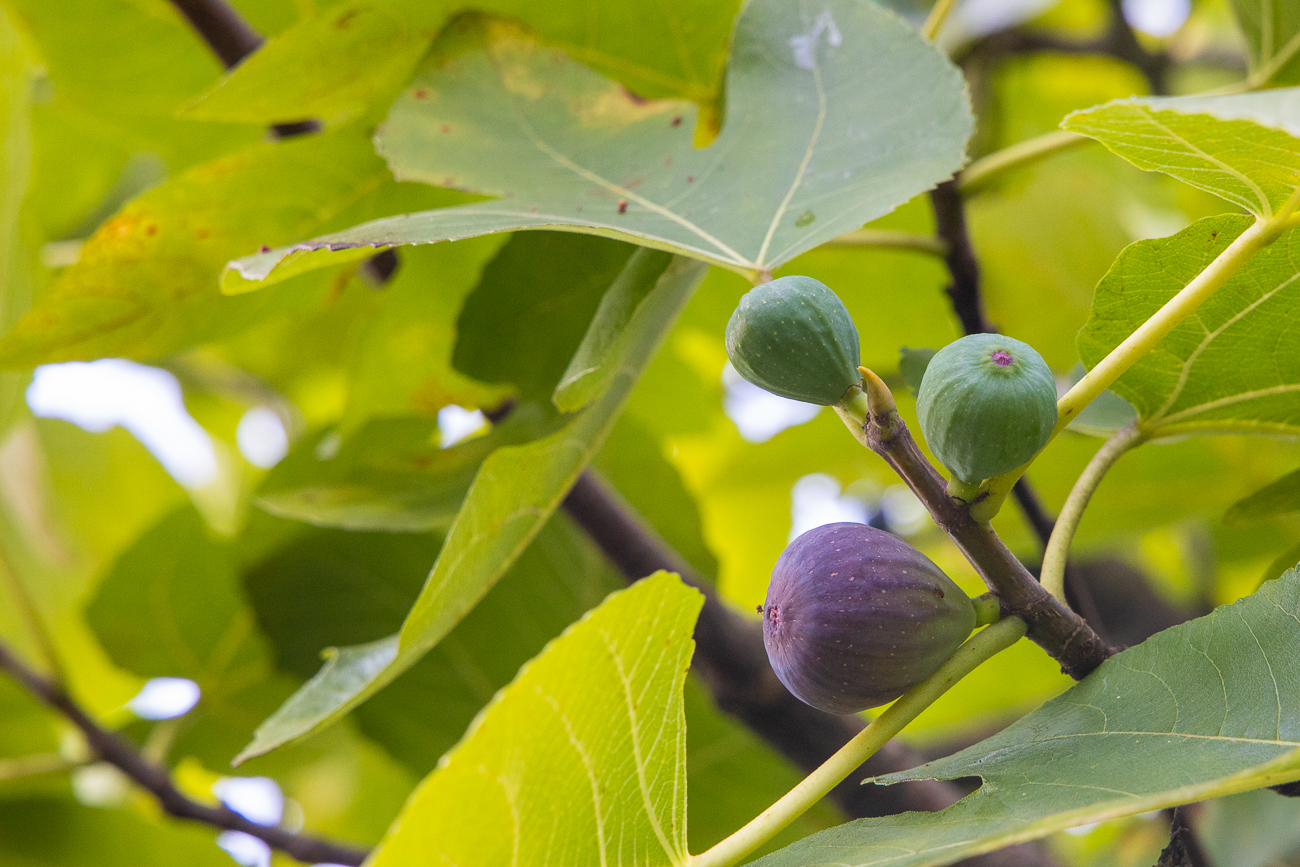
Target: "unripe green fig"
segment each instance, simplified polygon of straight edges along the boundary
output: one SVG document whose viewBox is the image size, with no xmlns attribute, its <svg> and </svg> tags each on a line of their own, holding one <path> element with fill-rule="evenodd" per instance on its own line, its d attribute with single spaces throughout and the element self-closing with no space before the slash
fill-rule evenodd
<svg viewBox="0 0 1300 867">
<path fill-rule="evenodd" d="M 791 693 L 811 706 L 834 713 L 852 713 L 891 702 L 935 672 L 963 642 L 977 623 L 972 601 L 928 558 L 894 535 L 859 523 L 835 523 L 809 530 L 790 544 L 776 562 L 763 610 L 764 643 L 774 671 Z"/>
<path fill-rule="evenodd" d="M 1028 344 L 999 334 L 977 334 L 961 338 L 938 351 L 927 366 L 918 394 L 917 411 L 921 429 L 931 452 L 961 481 L 971 486 L 1025 464 L 1046 444 L 1057 421 L 1056 383 L 1044 359 Z"/>
<path fill-rule="evenodd" d="M 744 379 L 768 391 L 792 399 L 827 406 L 836 404 L 850 387 L 861 381 L 858 369 L 860 358 L 859 336 L 845 305 L 834 292 L 817 280 L 802 276 L 788 276 L 760 285 L 743 296 L 727 326 L 725 340 L 729 360 Z"/>
</svg>

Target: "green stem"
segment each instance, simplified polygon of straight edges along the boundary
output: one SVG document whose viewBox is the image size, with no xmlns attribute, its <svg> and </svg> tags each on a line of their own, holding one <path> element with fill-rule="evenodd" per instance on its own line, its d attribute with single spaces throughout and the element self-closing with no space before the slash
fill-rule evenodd
<svg viewBox="0 0 1300 867">
<path fill-rule="evenodd" d="M 1064 576 L 1069 548 L 1088 502 L 1104 476 L 1122 455 L 1145 440 L 1147 435 L 1134 422 L 1111 437 L 1094 456 L 1076 481 L 1057 518 L 1045 552 L 1041 572 L 1041 582 L 1046 590 L 1061 600 L 1065 599 Z"/>
<path fill-rule="evenodd" d="M 976 616 L 976 626 L 981 627 L 996 623 L 1002 618 L 1001 603 L 996 594 L 989 592 L 976 597 L 971 600 Z"/>
<path fill-rule="evenodd" d="M 936 672 L 896 701 L 822 765 L 756 818 L 733 834 L 703 853 L 689 857 L 686 867 L 731 867 L 768 841 L 828 793 L 911 721 L 961 679 L 985 661 L 1018 641 L 1026 632 L 1025 622 L 1017 617 L 1010 617 L 988 627 L 963 644 Z"/>
<path fill-rule="evenodd" d="M 0 760 L 0 781 L 6 781 L 69 771 L 87 764 L 85 760 L 70 760 L 56 753 L 50 753 Z"/>
<path fill-rule="evenodd" d="M 1030 164 L 1058 152 L 1092 142 L 1091 138 L 1067 131 L 1057 130 L 1014 144 L 978 159 L 965 168 L 959 175 L 958 188 L 963 196 L 969 196 L 983 190 L 1004 173 Z"/>
<path fill-rule="evenodd" d="M 1081 410 L 1141 358 L 1216 291 L 1256 253 L 1276 239 L 1284 229 L 1283 221 L 1259 219 L 1236 239 L 1200 273 L 1095 366 L 1058 401 L 1058 420 L 1052 436 L 1058 435 Z"/>
<path fill-rule="evenodd" d="M 826 243 L 829 247 L 876 247 L 888 249 L 910 250 L 927 253 L 940 257 L 945 254 L 944 245 L 934 237 L 903 231 L 862 228 L 837 237 Z"/>
<path fill-rule="evenodd" d="M 1083 409 L 1204 302 L 1246 263 L 1257 252 L 1270 244 L 1296 222 L 1289 212 L 1295 207 L 1289 201 L 1282 213 L 1269 219 L 1259 218 L 1189 283 L 1095 366 L 1058 401 L 1058 421 L 1051 435 L 1054 439 Z M 990 496 L 1004 498 L 1032 461 L 1021 467 L 991 479 L 988 488 Z"/>
<path fill-rule="evenodd" d="M 47 674 L 55 683 L 64 684 L 66 679 L 52 636 L 46 628 L 35 603 L 21 579 L 13 572 L 6 557 L 0 551 L 0 583 L 5 591 L 12 599 L 15 608 L 44 665 Z"/>
<path fill-rule="evenodd" d="M 921 34 L 926 40 L 933 41 L 937 35 L 947 17 L 955 6 L 956 0 L 937 0 L 921 29 Z"/>
</svg>

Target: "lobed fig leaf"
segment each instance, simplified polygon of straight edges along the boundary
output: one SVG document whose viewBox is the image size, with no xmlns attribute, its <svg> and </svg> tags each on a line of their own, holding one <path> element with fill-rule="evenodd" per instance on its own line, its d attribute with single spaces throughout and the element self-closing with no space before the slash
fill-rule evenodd
<svg viewBox="0 0 1300 867">
<path fill-rule="evenodd" d="M 764 641 L 771 664 L 779 679 L 797 698 L 814 707 L 833 713 L 853 713 L 892 701 L 936 671 L 964 641 L 977 623 L 972 601 L 931 560 L 894 535 L 857 523 L 834 523 L 804 533 L 786 548 L 775 565 L 763 610 Z"/>
<path fill-rule="evenodd" d="M 725 342 L 730 362 L 746 380 L 780 396 L 825 406 L 836 405 L 850 387 L 859 383 L 860 344 L 857 330 L 842 300 L 820 281 L 804 276 L 787 276 L 761 285 L 744 295 L 727 325 Z"/>
<path fill-rule="evenodd" d="M 920 426 L 931 452 L 961 481 L 973 486 L 990 477 L 1016 469 L 1031 459 L 1049 440 L 1057 419 L 1055 379 L 1043 358 L 1029 344 L 998 334 L 979 334 L 963 337 L 940 350 L 928 363 L 918 394 L 917 410 Z"/>
</svg>

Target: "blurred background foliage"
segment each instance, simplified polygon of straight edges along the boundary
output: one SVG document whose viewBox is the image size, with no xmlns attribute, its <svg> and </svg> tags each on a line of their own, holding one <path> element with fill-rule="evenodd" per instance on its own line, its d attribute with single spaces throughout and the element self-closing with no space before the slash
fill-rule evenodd
<svg viewBox="0 0 1300 867">
<path fill-rule="evenodd" d="M 369 133 L 447 18 L 448 3 L 390 3 L 411 16 L 401 27 L 360 11 L 357 37 L 378 60 L 356 78 L 355 63 L 285 70 L 283 91 L 254 94 L 224 88 L 222 66 L 167 0 L 2 0 L 0 15 L 0 323 L 6 332 L 32 304 L 82 280 L 100 294 L 61 345 L 11 354 L 0 395 L 0 638 L 35 656 L 10 588 L 24 586 L 50 629 L 76 698 L 171 766 L 191 795 L 210 800 L 213 780 L 234 774 L 274 779 L 285 799 L 286 822 L 363 843 L 377 842 L 409 791 L 518 667 L 621 582 L 585 537 L 557 515 L 477 608 L 431 654 L 338 727 L 232 770 L 229 763 L 260 722 L 318 668 L 322 648 L 377 639 L 397 629 L 438 552 L 448 521 L 481 456 L 482 416 L 507 398 L 546 401 L 629 247 L 589 236 L 524 234 L 402 250 L 386 283 L 356 264 L 308 273 L 251 296 L 222 297 L 216 280 L 226 259 L 380 215 L 470 201 L 466 194 L 395 181 L 369 148 Z M 640 382 L 594 465 L 737 610 L 752 612 L 792 531 L 828 519 L 881 520 L 925 551 L 972 593 L 983 589 L 967 564 L 879 461 L 856 445 L 830 411 L 796 419 L 724 375 L 723 326 L 748 283 L 715 268 Z M 968 217 L 992 322 L 1038 348 L 1062 379 L 1078 361 L 1074 338 L 1087 317 L 1094 287 L 1123 247 L 1225 210 L 1221 201 L 1087 145 L 1008 175 L 969 200 Z M 1124 564 L 1167 605 L 1188 615 L 1252 592 L 1300 543 L 1295 515 L 1228 527 L 1221 519 L 1229 505 L 1300 465 L 1294 442 L 1204 436 L 1146 447 L 1126 457 L 1100 488 L 1075 544 L 1080 561 Z M 9 865 L 227 863 L 207 831 L 170 822 L 108 769 L 87 764 L 74 730 L 0 679 L 0 860 Z M 1141 69 L 1102 51 L 1026 50 L 997 35 L 1023 32 L 1063 43 L 1095 40 L 1110 25 L 1104 0 L 1040 0 L 990 25 L 988 3 L 965 2 L 943 38 L 967 71 L 978 120 L 972 158 L 1054 129 L 1066 112 L 1150 90 Z M 473 7 L 510 15 L 642 96 L 693 99 L 717 125 L 722 65 L 736 2 L 483 2 Z M 913 405 L 898 374 L 900 347 L 938 347 L 960 335 L 943 291 L 948 276 L 939 259 L 913 252 L 827 245 L 782 268 L 822 279 L 845 299 L 862 333 L 863 363 L 886 376 L 914 428 Z M 210 455 L 210 470 L 181 484 L 118 418 L 87 429 L 28 407 L 35 362 L 68 362 L 121 355 L 170 373 Z M 691 849 L 719 840 L 794 783 L 799 773 L 691 686 L 688 694 Z M 1068 685 L 1038 648 L 1023 644 L 971 675 L 903 734 L 921 750 L 946 751 L 984 736 Z M 1124 9 L 1172 8 L 1173 31 L 1138 38 L 1172 59 L 1169 87 L 1180 93 L 1234 81 L 1246 73 L 1245 46 L 1224 0 L 1131 0 Z M 1216 865 L 1281 863 L 1297 846 L 1294 802 L 1260 792 L 1206 805 L 1200 833 Z M 1150 864 L 1167 839 L 1163 823 L 1142 816 L 1063 836 L 1052 845 L 1068 864 Z M 301 39 L 356 12 L 351 0 L 234 0 L 271 46 L 249 61 L 276 72 L 278 35 Z M 347 531 L 274 516 L 306 510 L 292 474 L 340 455 L 334 480 L 357 496 L 327 505 L 361 529 Z M 1056 509 L 1100 441 L 1074 432 L 1058 440 L 1029 472 L 1046 505 Z M 149 678 L 188 678 L 202 690 L 197 706 L 177 719 L 145 720 L 130 704 Z M 422 524 L 386 534 L 374 500 L 410 494 L 411 472 L 427 498 L 431 479 L 446 502 L 424 502 Z M 931 234 L 930 204 L 922 195 L 872 226 Z M 297 119 L 285 110 L 321 117 L 327 129 L 314 136 L 271 143 L 265 123 Z M 995 526 L 1029 563 L 1040 555 L 1020 513 L 1005 508 Z M 1257 817 L 1262 855 L 1248 862 L 1231 845 L 1245 817 Z M 834 807 L 821 806 L 777 842 L 838 822 Z M 114 330 L 118 316 L 160 319 L 125 336 Z M 109 248 L 102 228 L 116 219 L 132 243 Z M 401 457 L 397 464 L 366 463 L 370 443 Z M 918 21 L 925 3 L 893 5 Z"/>
</svg>

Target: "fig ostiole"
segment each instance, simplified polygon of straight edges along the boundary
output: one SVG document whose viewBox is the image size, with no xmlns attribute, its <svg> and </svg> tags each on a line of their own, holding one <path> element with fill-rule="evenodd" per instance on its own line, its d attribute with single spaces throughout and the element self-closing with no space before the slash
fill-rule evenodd
<svg viewBox="0 0 1300 867">
<path fill-rule="evenodd" d="M 927 365 L 918 391 L 917 412 L 921 430 L 932 453 L 955 477 L 950 489 L 965 500 L 973 496 L 983 480 L 1016 469 L 1029 461 L 1048 442 L 1057 421 L 1056 386 L 1051 371 L 1039 353 L 1026 343 L 996 333 L 965 336 L 938 351 Z"/>
<path fill-rule="evenodd" d="M 858 332 L 842 300 L 820 281 L 804 276 L 786 276 L 761 285 L 744 295 L 726 326 L 725 341 L 728 356 L 735 369 L 748 381 L 780 396 L 825 406 L 836 405 L 859 380 L 860 347 Z"/>
<path fill-rule="evenodd" d="M 763 609 L 764 643 L 772 666 L 782 683 L 805 704 L 834 713 L 852 713 L 889 703 L 926 679 L 943 665 L 977 625 L 975 608 L 966 594 L 928 558 L 894 535 L 857 523 L 838 523 L 820 526 L 799 536 L 785 549 L 775 566 Z"/>
</svg>

